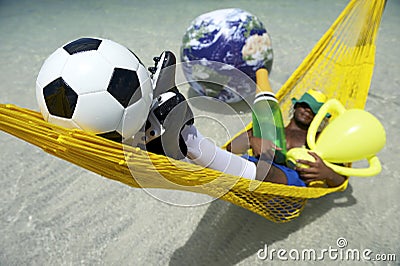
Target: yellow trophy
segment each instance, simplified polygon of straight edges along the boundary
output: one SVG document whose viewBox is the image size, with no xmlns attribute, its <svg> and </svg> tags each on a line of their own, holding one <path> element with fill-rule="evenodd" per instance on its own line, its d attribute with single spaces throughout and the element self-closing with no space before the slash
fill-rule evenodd
<svg viewBox="0 0 400 266">
<path fill-rule="evenodd" d="M 296 165 L 296 160 L 299 159 L 314 161 L 314 158 L 307 152 L 311 150 L 319 155 L 323 160 L 325 164 L 339 174 L 347 176 L 370 176 L 377 175 L 381 170 L 381 164 L 376 154 L 383 148 L 386 142 L 386 134 L 384 128 L 377 118 L 370 113 L 361 109 L 346 109 L 337 99 L 330 99 L 323 105 L 315 116 L 309 128 L 307 136 L 307 143 L 310 149 L 302 148 L 294 148 L 288 151 L 287 156 L 287 161 L 288 165 Z M 321 122 L 328 113 L 335 113 L 339 115 L 325 127 L 316 141 L 316 135 Z M 351 168 L 337 165 L 334 163 L 350 163 L 366 159 L 370 166 L 366 168 Z"/>
</svg>

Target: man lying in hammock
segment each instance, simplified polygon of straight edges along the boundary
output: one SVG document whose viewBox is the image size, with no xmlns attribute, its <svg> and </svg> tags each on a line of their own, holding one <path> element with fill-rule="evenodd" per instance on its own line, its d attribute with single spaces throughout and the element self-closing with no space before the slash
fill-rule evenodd
<svg viewBox="0 0 400 266">
<path fill-rule="evenodd" d="M 277 148 L 271 141 L 258 138 L 253 135 L 252 128 L 240 135 L 227 145 L 227 150 L 237 154 L 246 152 L 250 147 L 253 153 L 256 158 L 266 158 L 263 160 L 259 160 L 257 167 L 259 171 L 266 171 L 262 169 L 270 169 L 267 174 L 264 180 L 265 181 L 287 184 L 291 182 L 295 185 L 302 186 L 311 182 L 322 180 L 330 187 L 340 186 L 346 178 L 335 172 L 325 164 L 321 158 L 314 152 L 309 153 L 314 157 L 315 162 L 304 160 L 300 160 L 297 162 L 308 166 L 308 168 L 295 167 L 295 171 L 285 166 L 272 162 L 272 168 L 270 165 L 274 155 L 273 150 Z M 292 98 L 293 106 L 293 115 L 289 123 L 285 128 L 286 142 L 286 146 L 287 150 L 298 147 L 307 146 L 306 140 L 309 127 L 314 117 L 321 107 L 327 101 L 326 97 L 322 92 L 310 89 L 299 99 Z"/>
<path fill-rule="evenodd" d="M 296 171 L 282 165 L 275 164 L 272 160 L 271 149 L 278 149 L 269 141 L 254 137 L 250 129 L 232 142 L 227 151 L 218 147 L 210 140 L 202 136 L 195 126 L 192 112 L 184 97 L 175 86 L 175 70 L 174 70 L 157 73 L 157 79 L 173 85 L 165 92 L 160 94 L 152 106 L 146 126 L 146 149 L 151 152 L 168 156 L 176 159 L 183 160 L 236 176 L 263 181 L 305 187 L 309 182 L 320 180 L 325 181 L 326 185 L 330 187 L 338 186 L 344 182 L 345 178 L 326 166 L 317 154 L 311 153 L 316 162 L 302 160 L 298 162 L 309 166 L 309 168 L 296 168 Z M 308 128 L 314 116 L 323 103 L 316 100 L 309 92 L 298 100 L 294 100 L 294 115 L 286 129 L 287 143 L 288 149 L 295 147 L 300 147 L 306 144 L 306 137 Z M 252 147 L 255 156 L 260 158 L 257 164 L 233 153 L 242 153 Z M 163 91 L 158 86 L 157 80 L 155 80 L 156 87 L 154 91 Z M 173 57 L 173 53 L 168 55 Z"/>
</svg>

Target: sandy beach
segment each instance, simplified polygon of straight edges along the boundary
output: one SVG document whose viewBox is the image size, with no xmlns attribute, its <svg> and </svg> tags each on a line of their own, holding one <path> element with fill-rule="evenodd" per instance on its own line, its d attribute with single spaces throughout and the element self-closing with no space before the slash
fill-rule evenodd
<svg viewBox="0 0 400 266">
<path fill-rule="evenodd" d="M 167 191 L 169 197 L 179 202 L 208 202 L 185 207 L 163 202 L 145 190 L 132 188 L 105 178 L 52 156 L 33 146 L 5 133 L 0 131 L 0 265 L 261 265 L 266 264 L 287 265 L 287 261 L 274 258 L 260 259 L 260 248 L 292 250 L 338 248 L 337 240 L 345 241 L 348 249 L 371 250 L 372 254 L 396 254 L 396 261 L 359 261 L 373 265 L 400 265 L 400 206 L 398 199 L 400 167 L 398 162 L 400 151 L 400 91 L 400 49 L 398 43 L 400 39 L 400 0 L 388 0 L 378 34 L 375 67 L 368 99 L 365 109 L 375 115 L 384 125 L 387 135 L 387 144 L 379 154 L 383 169 L 379 175 L 367 178 L 351 177 L 347 190 L 309 201 L 300 217 L 289 223 L 275 224 L 252 212 L 222 200 L 211 201 L 203 195 L 186 192 Z M 288 78 L 349 2 L 344 0 L 332 1 L 255 1 L 160 1 L 54 1 L 46 0 L 0 1 L 0 103 L 11 103 L 22 107 L 38 110 L 35 94 L 35 84 L 38 72 L 45 59 L 57 48 L 69 41 L 84 36 L 96 36 L 110 39 L 125 45 L 135 52 L 146 66 L 153 65 L 152 58 L 168 48 L 178 56 L 183 34 L 191 21 L 200 14 L 220 8 L 239 7 L 257 16 L 265 25 L 272 38 L 274 61 L 270 78 L 272 85 L 276 91 Z M 218 145 L 223 144 L 228 139 L 213 124 L 200 118 L 196 126 L 203 132 L 208 132 Z M 355 265 L 354 261 L 327 258 L 322 261 L 290 261 L 299 265 L 319 264 L 330 265 Z M 194 106 L 195 113 L 208 112 L 200 106 Z M 191 94 L 186 85 L 180 88 L 185 95 Z"/>
</svg>

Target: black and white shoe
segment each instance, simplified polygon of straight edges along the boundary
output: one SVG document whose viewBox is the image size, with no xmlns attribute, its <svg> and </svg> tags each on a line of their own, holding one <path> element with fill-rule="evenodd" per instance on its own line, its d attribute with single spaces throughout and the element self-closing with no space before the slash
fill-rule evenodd
<svg viewBox="0 0 400 266">
<path fill-rule="evenodd" d="M 186 156 L 187 148 L 180 133 L 182 129 L 185 125 L 190 125 L 194 123 L 193 114 L 190 107 L 187 102 L 185 97 L 177 90 L 175 83 L 175 64 L 169 65 L 173 61 L 175 57 L 172 52 L 165 52 L 160 56 L 160 60 L 156 60 L 156 65 L 155 69 L 149 69 L 149 71 L 155 70 L 151 79 L 154 80 L 153 87 L 154 91 L 160 94 L 153 100 L 152 105 L 145 128 L 145 140 L 147 152 L 148 151 L 177 159 L 182 159 Z M 162 62 L 159 68 L 156 66 Z"/>
<path fill-rule="evenodd" d="M 172 52 L 168 51 L 163 51 L 160 56 L 153 58 L 154 66 L 147 68 L 151 74 L 151 78 L 153 87 L 153 98 L 156 98 L 163 93 L 175 87 L 176 87 L 175 82 L 176 57 Z"/>
<path fill-rule="evenodd" d="M 187 147 L 181 135 L 182 128 L 186 125 L 191 125 L 194 123 L 193 114 L 184 96 L 176 89 L 171 90 L 162 94 L 156 99 L 150 112 L 145 128 L 145 134 L 146 150 L 158 154 L 164 155 L 176 159 L 183 159 L 187 153 Z"/>
</svg>

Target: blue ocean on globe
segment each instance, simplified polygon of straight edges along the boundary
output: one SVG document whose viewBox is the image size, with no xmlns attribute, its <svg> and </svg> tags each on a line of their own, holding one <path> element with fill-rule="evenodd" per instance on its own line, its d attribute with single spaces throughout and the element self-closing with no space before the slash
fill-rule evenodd
<svg viewBox="0 0 400 266">
<path fill-rule="evenodd" d="M 183 37 L 181 48 L 181 58 L 183 70 L 186 78 L 192 87 L 198 94 L 209 96 L 228 103 L 238 102 L 251 95 L 255 92 L 255 73 L 257 69 L 264 67 L 270 72 L 272 67 L 273 57 L 273 51 L 270 37 L 262 22 L 255 16 L 241 9 L 235 8 L 217 10 L 201 15 L 193 20 L 187 29 Z"/>
</svg>

